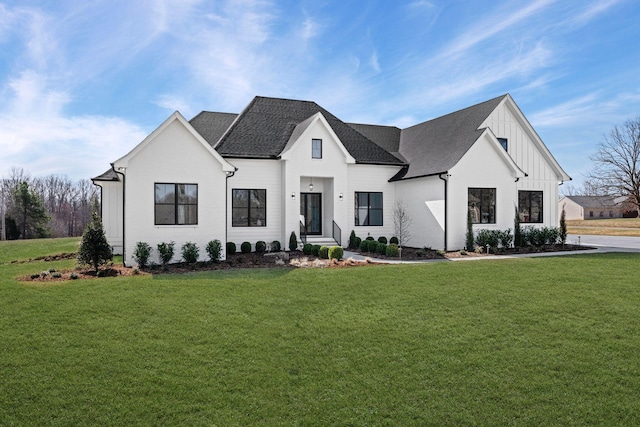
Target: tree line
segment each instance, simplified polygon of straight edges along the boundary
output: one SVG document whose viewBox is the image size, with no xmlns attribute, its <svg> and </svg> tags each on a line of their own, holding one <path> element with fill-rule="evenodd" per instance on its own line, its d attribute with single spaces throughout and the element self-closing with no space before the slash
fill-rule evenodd
<svg viewBox="0 0 640 427">
<path fill-rule="evenodd" d="M 5 240 L 26 239 L 48 237 L 69 237 L 82 235 L 83 231 L 92 218 L 92 211 L 99 211 L 99 190 L 88 178 L 74 181 L 65 176 L 52 174 L 44 177 L 32 177 L 28 172 L 21 168 L 12 168 L 7 177 L 3 177 L 0 182 L 0 239 Z"/>
</svg>

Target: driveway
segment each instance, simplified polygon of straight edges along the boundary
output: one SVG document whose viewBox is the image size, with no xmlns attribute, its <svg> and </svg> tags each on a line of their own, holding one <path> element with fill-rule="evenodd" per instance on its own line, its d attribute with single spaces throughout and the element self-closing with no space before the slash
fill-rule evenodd
<svg viewBox="0 0 640 427">
<path fill-rule="evenodd" d="M 596 247 L 600 249 L 611 251 L 619 249 L 623 251 L 634 252 L 640 252 L 640 237 L 612 236 L 590 235 L 577 235 L 569 234 L 567 237 L 567 243 L 575 244 L 579 243 L 583 245 Z"/>
</svg>

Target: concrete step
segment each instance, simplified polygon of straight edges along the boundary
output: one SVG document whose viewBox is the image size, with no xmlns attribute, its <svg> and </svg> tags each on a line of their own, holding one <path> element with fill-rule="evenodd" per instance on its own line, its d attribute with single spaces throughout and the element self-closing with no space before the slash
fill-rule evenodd
<svg viewBox="0 0 640 427">
<path fill-rule="evenodd" d="M 330 247 L 333 246 L 339 246 L 337 242 L 332 238 L 331 237 L 319 236 L 308 236 L 306 240 L 309 244 L 315 245 L 326 246 Z"/>
</svg>

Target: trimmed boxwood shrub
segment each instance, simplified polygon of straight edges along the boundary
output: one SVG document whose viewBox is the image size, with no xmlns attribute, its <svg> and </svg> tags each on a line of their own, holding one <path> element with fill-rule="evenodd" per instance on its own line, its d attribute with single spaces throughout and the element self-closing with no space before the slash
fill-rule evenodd
<svg viewBox="0 0 640 427">
<path fill-rule="evenodd" d="M 251 251 L 252 246 L 250 242 L 249 242 L 246 241 L 241 244 L 241 251 L 243 254 L 250 253 Z"/>
<path fill-rule="evenodd" d="M 369 240 L 364 240 L 360 242 L 359 248 L 360 252 L 368 252 L 369 250 Z"/>
<path fill-rule="evenodd" d="M 355 244 L 353 248 L 351 249 L 358 250 L 362 241 L 363 240 L 359 237 L 356 237 L 355 240 Z"/>
<path fill-rule="evenodd" d="M 388 242 L 386 237 L 382 236 L 381 235 L 378 239 L 378 242 L 381 243 L 387 244 Z"/>
<path fill-rule="evenodd" d="M 258 253 L 264 253 L 266 250 L 266 242 L 262 241 L 257 241 L 255 247 L 255 252 Z"/>
<path fill-rule="evenodd" d="M 372 241 L 376 240 L 371 236 L 367 236 L 365 240 Z"/>
<path fill-rule="evenodd" d="M 339 246 L 333 246 L 329 248 L 328 255 L 330 259 L 335 259 L 339 260 L 343 258 L 344 252 L 343 248 Z"/>
<path fill-rule="evenodd" d="M 311 255 L 312 251 L 312 247 L 314 246 L 309 243 L 305 243 L 303 246 L 303 253 L 306 255 Z"/>
<path fill-rule="evenodd" d="M 386 256 L 391 257 L 398 257 L 399 255 L 399 250 L 397 245 L 393 243 L 392 243 L 388 245 L 386 249 Z"/>
<path fill-rule="evenodd" d="M 321 246 L 319 245 L 313 245 L 312 248 L 311 254 L 314 256 L 318 257 L 319 255 L 319 251 Z"/>
<path fill-rule="evenodd" d="M 181 249 L 182 256 L 185 262 L 192 264 L 197 262 L 199 254 L 199 250 L 195 243 L 190 242 L 186 242 Z"/>
<path fill-rule="evenodd" d="M 234 255 L 236 252 L 236 247 L 235 243 L 231 242 L 227 242 L 226 245 L 226 253 L 229 255 Z"/>
<path fill-rule="evenodd" d="M 394 236 L 390 238 L 389 243 L 397 245 L 399 244 L 399 241 L 397 237 L 395 236 Z"/>
<path fill-rule="evenodd" d="M 319 257 L 323 259 L 328 259 L 328 255 L 329 247 L 325 246 L 321 246 L 319 250 Z"/>
<path fill-rule="evenodd" d="M 275 240 L 271 242 L 271 251 L 277 252 L 281 251 L 281 243 L 277 240 Z"/>
<path fill-rule="evenodd" d="M 382 242 L 379 242 L 377 245 L 376 252 L 383 255 L 386 255 L 387 244 Z"/>
</svg>

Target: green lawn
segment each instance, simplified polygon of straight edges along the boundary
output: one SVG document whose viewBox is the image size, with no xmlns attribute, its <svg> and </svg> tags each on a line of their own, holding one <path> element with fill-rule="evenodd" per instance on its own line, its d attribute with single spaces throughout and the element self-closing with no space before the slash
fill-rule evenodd
<svg viewBox="0 0 640 427">
<path fill-rule="evenodd" d="M 2 264 L 12 260 L 0 244 L 0 425 L 537 425 L 638 425 L 640 421 L 640 284 L 636 275 L 640 254 L 612 254 L 395 266 L 373 266 L 345 269 L 247 270 L 89 280 L 43 285 L 14 281 L 13 276 L 46 269 L 46 263 Z M 74 261 L 60 261 L 55 268 L 72 267 Z"/>
</svg>

